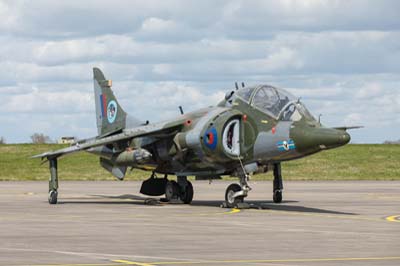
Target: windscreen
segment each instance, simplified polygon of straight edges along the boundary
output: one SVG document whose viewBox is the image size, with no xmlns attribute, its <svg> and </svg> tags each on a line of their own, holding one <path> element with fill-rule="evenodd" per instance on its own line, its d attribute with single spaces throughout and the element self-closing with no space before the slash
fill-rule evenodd
<svg viewBox="0 0 400 266">
<path fill-rule="evenodd" d="M 258 90 L 254 96 L 252 104 L 259 109 L 264 112 L 268 113 L 277 118 L 281 112 L 290 102 L 295 101 L 295 97 L 288 92 L 287 91 L 270 86 L 261 86 Z"/>
<path fill-rule="evenodd" d="M 280 120 L 285 121 L 298 121 L 302 119 L 303 117 L 307 120 L 312 121 L 316 121 L 315 119 L 304 105 L 304 104 L 298 101 L 294 102 L 292 102 L 285 107 L 282 111 L 279 117 Z"/>
</svg>

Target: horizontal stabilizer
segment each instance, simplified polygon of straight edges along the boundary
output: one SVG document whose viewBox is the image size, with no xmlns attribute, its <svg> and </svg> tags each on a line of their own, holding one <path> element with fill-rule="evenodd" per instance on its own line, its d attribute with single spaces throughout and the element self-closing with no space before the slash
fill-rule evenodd
<svg viewBox="0 0 400 266">
<path fill-rule="evenodd" d="M 342 127 L 334 127 L 334 129 L 339 130 L 345 131 L 353 129 L 356 129 L 363 128 L 363 126 L 344 126 Z"/>
</svg>

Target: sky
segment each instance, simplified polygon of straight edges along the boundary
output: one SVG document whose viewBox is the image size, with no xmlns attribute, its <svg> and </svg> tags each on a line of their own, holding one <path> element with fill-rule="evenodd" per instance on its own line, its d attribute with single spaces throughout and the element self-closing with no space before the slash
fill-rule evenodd
<svg viewBox="0 0 400 266">
<path fill-rule="evenodd" d="M 0 91 L 2 106 L 0 116 L 0 135 L 9 143 L 30 142 L 30 136 L 36 132 L 45 134 L 56 140 L 62 136 L 91 137 L 97 134 L 95 122 L 92 67 L 100 67 L 107 78 L 113 80 L 113 90 L 123 108 L 131 115 L 152 122 L 162 121 L 179 115 L 179 104 L 187 112 L 203 107 L 214 105 L 224 98 L 225 93 L 233 89 L 235 81 L 249 85 L 268 84 L 286 89 L 300 98 L 315 116 L 322 114 L 321 122 L 328 127 L 363 125 L 363 129 L 351 131 L 352 143 L 380 143 L 386 140 L 399 140 L 400 133 L 400 1 L 360 1 L 344 0 L 318 1 L 312 0 L 212 1 L 136 1 L 126 0 L 102 1 L 98 0 L 62 1 L 0 1 Z"/>
</svg>

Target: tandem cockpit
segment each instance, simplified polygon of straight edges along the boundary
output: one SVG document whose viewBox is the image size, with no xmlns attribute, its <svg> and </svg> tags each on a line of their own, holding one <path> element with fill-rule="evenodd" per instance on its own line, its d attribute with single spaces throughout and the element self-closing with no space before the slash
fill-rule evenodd
<svg viewBox="0 0 400 266">
<path fill-rule="evenodd" d="M 312 121 L 316 121 L 315 119 L 300 100 L 286 90 L 267 85 L 263 85 L 259 86 L 251 86 L 242 88 L 236 91 L 235 93 L 227 94 L 226 99 L 226 104 L 230 104 L 237 98 L 253 107 L 277 120 L 284 121 L 299 121 L 303 117 L 307 120 Z"/>
</svg>

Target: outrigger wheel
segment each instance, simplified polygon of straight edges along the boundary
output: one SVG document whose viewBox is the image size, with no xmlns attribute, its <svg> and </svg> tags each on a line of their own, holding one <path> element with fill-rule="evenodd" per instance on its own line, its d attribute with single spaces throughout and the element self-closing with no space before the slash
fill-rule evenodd
<svg viewBox="0 0 400 266">
<path fill-rule="evenodd" d="M 281 203 L 282 201 L 282 191 L 280 190 L 275 190 L 273 193 L 273 199 L 274 203 Z"/>
<path fill-rule="evenodd" d="M 244 199 L 244 196 L 234 197 L 234 194 L 242 190 L 241 186 L 237 184 L 230 184 L 226 190 L 225 197 L 226 204 L 228 208 L 232 208 L 237 207 L 237 204 L 242 203 L 243 203 Z"/>
<path fill-rule="evenodd" d="M 48 200 L 49 204 L 57 204 L 57 200 L 58 192 L 57 193 L 58 185 L 58 175 L 57 158 L 48 158 L 49 162 L 50 175 L 49 184 L 49 189 Z"/>
<path fill-rule="evenodd" d="M 49 204 L 56 204 L 57 202 L 57 200 L 58 192 L 54 190 L 52 190 L 49 192 L 48 199 Z"/>
</svg>

